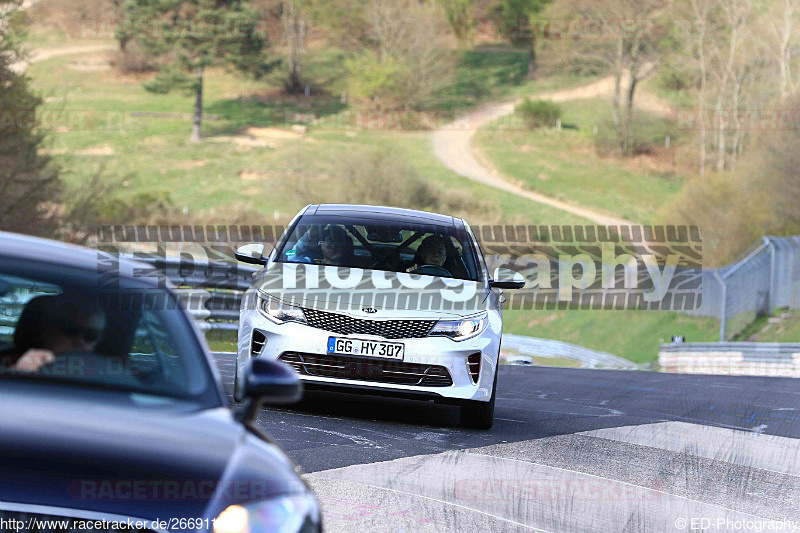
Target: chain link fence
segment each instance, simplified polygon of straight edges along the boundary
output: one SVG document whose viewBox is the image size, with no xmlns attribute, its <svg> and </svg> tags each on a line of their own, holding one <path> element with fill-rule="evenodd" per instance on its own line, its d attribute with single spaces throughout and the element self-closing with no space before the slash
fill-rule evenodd
<svg viewBox="0 0 800 533">
<path fill-rule="evenodd" d="M 800 236 L 788 237 L 765 237 L 739 261 L 731 265 L 702 271 L 702 304 L 698 309 L 684 311 L 688 315 L 712 317 L 720 320 L 720 342 L 731 339 L 758 316 L 771 314 L 774 308 L 800 309 Z"/>
</svg>

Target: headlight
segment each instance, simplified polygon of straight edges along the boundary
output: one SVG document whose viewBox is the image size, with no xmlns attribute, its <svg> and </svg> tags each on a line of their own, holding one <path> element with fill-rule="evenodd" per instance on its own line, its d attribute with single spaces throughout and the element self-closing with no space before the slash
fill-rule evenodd
<svg viewBox="0 0 800 533">
<path fill-rule="evenodd" d="M 270 320 L 276 323 L 291 322 L 297 322 L 305 324 L 306 320 L 302 308 L 287 303 L 279 299 L 264 295 L 258 294 L 258 308 L 263 315 Z"/>
<path fill-rule="evenodd" d="M 462 319 L 450 320 L 439 320 L 434 326 L 428 335 L 433 336 L 445 336 L 457 341 L 461 341 L 475 336 L 481 332 L 485 327 L 487 320 L 487 313 Z"/>
<path fill-rule="evenodd" d="M 320 515 L 318 505 L 313 496 L 309 495 L 294 495 L 275 499 L 241 505 L 232 505 L 228 507 L 214 520 L 213 533 L 315 533 L 321 531 Z"/>
</svg>

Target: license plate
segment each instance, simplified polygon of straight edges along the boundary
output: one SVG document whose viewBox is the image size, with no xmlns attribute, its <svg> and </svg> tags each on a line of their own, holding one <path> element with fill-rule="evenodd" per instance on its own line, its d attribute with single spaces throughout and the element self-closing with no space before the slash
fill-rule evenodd
<svg viewBox="0 0 800 533">
<path fill-rule="evenodd" d="M 332 337 L 328 337 L 327 354 L 353 355 L 383 358 L 403 361 L 405 344 L 367 340 Z"/>
</svg>

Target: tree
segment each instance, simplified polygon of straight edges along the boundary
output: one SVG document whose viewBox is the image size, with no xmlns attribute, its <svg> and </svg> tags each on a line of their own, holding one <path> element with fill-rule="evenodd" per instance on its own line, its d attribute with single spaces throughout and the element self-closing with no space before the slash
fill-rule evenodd
<svg viewBox="0 0 800 533">
<path fill-rule="evenodd" d="M 536 32 L 532 19 L 543 11 L 543 10 L 552 0 L 501 0 L 494 9 L 501 35 L 515 47 L 525 47 L 528 51 L 527 77 L 532 80 L 536 67 Z"/>
<path fill-rule="evenodd" d="M 58 212 L 57 203 L 61 190 L 59 170 L 47 157 L 38 151 L 45 137 L 36 118 L 43 100 L 31 92 L 28 78 L 20 72 L 19 66 L 23 58 L 20 51 L 22 37 L 21 14 L 18 10 L 23 0 L 0 0 L 0 229 L 44 236 L 53 236 L 58 228 Z"/>
<path fill-rule="evenodd" d="M 452 31 L 461 44 L 470 40 L 473 27 L 473 18 L 474 0 L 437 0 L 437 2 L 444 10 Z"/>
<path fill-rule="evenodd" d="M 766 58 L 771 56 L 755 35 L 756 19 L 754 5 L 750 0 L 686 0 L 678 5 L 691 22 L 680 31 L 687 46 L 683 52 L 688 66 L 695 70 L 698 108 L 698 166 L 702 175 L 710 168 L 717 172 L 734 168 L 745 147 L 749 135 L 745 113 L 768 104 L 774 93 L 769 74 L 770 65 Z"/>
<path fill-rule="evenodd" d="M 755 134 L 755 138 L 734 171 L 726 170 L 697 177 L 689 181 L 665 212 L 667 223 L 674 222 L 699 226 L 704 242 L 704 262 L 708 260 L 711 265 L 723 264 L 738 257 L 750 243 L 764 235 L 796 235 L 800 229 L 800 212 L 797 208 L 800 200 L 800 134 L 795 128 L 787 131 L 761 131 Z M 784 103 L 788 109 L 797 109 L 800 104 L 800 97 L 794 96 Z"/>
<path fill-rule="evenodd" d="M 136 39 L 146 53 L 161 61 L 157 74 L 153 82 L 145 84 L 145 88 L 156 93 L 166 93 L 176 89 L 185 91 L 195 95 L 193 125 L 190 142 L 200 142 L 201 135 L 204 74 L 206 69 L 212 66 L 228 66 L 257 78 L 264 76 L 276 66 L 276 62 L 268 59 L 265 53 L 269 45 L 261 27 L 258 14 L 250 8 L 246 0 L 130 0 L 125 6 L 126 26 L 132 28 L 132 38 Z"/>
<path fill-rule="evenodd" d="M 449 83 L 454 69 L 453 58 L 442 42 L 443 27 L 446 23 L 442 18 L 439 10 L 430 5 L 420 3 L 416 0 L 370 0 L 365 13 L 371 25 L 369 34 L 364 38 L 369 47 L 346 63 L 350 73 L 349 92 L 356 98 L 372 100 L 378 107 L 386 109 L 421 109 L 439 91 Z"/>
<path fill-rule="evenodd" d="M 800 132 L 795 127 L 786 131 L 765 131 L 760 133 L 754 144 L 753 149 L 743 161 L 741 173 L 751 181 L 754 189 L 762 190 L 769 197 L 769 205 L 762 213 L 771 215 L 771 221 L 765 232 L 782 235 L 797 234 L 800 229 L 800 213 L 797 208 L 800 203 Z M 785 104 L 788 109 L 798 109 L 800 105 L 800 96 L 789 97 Z"/>
<path fill-rule="evenodd" d="M 781 97 L 785 99 L 796 91 L 796 87 L 792 72 L 792 60 L 795 53 L 793 44 L 798 36 L 800 24 L 799 16 L 800 12 L 795 5 L 795 0 L 783 0 L 776 3 L 767 15 L 768 35 L 768 44 L 767 48 L 773 55 L 778 65 L 780 76 L 779 80 Z"/>
<path fill-rule="evenodd" d="M 752 7 L 750 0 L 720 0 L 719 5 L 724 26 L 715 51 L 715 59 L 712 63 L 712 73 L 716 82 L 716 96 L 714 106 L 714 115 L 716 155 L 715 168 L 718 172 L 728 167 L 727 162 L 728 151 L 734 156 L 731 166 L 735 165 L 735 157 L 738 151 L 738 146 L 727 147 L 727 133 L 729 129 L 727 124 L 726 115 L 733 118 L 735 131 L 739 132 L 740 128 L 739 115 L 742 83 L 747 73 L 746 45 L 748 44 L 748 23 Z"/>
<path fill-rule="evenodd" d="M 688 43 L 689 55 L 695 59 L 698 72 L 698 114 L 701 119 L 699 123 L 699 166 L 701 176 L 706 174 L 707 126 L 705 118 L 707 107 L 706 103 L 708 82 L 708 64 L 709 30 L 710 14 L 717 0 L 688 0 L 688 20 L 692 22 L 687 26 L 678 29 L 683 30 L 684 42 Z"/>
<path fill-rule="evenodd" d="M 613 114 L 616 138 L 619 151 L 623 156 L 632 156 L 635 150 L 634 133 L 634 104 L 639 84 L 657 65 L 662 52 L 659 47 L 663 34 L 659 20 L 671 0 L 596 0 L 589 2 L 575 0 L 568 5 L 571 12 L 585 21 L 578 27 L 603 27 L 603 40 L 577 35 L 576 44 L 578 54 L 584 59 L 591 59 L 610 68 L 614 80 L 613 97 Z"/>
<path fill-rule="evenodd" d="M 283 0 L 281 8 L 281 22 L 283 30 L 283 36 L 288 48 L 288 78 L 285 84 L 286 91 L 291 94 L 300 93 L 305 89 L 302 77 L 302 56 L 305 50 L 305 40 L 307 29 L 306 7 L 303 0 Z"/>
</svg>

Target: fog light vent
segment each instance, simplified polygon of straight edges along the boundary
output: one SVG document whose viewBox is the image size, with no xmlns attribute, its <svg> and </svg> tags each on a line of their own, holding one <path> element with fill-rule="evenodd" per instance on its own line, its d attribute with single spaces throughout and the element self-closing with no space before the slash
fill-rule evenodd
<svg viewBox="0 0 800 533">
<path fill-rule="evenodd" d="M 468 356 L 467 362 L 468 368 L 473 383 L 477 383 L 479 378 L 481 361 L 481 354 L 479 351 Z"/>
<path fill-rule="evenodd" d="M 262 332 L 258 330 L 254 330 L 252 335 L 251 346 L 251 355 L 259 355 L 263 349 L 266 343 L 266 337 Z"/>
</svg>

